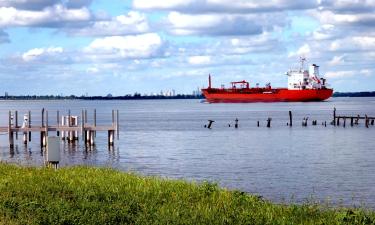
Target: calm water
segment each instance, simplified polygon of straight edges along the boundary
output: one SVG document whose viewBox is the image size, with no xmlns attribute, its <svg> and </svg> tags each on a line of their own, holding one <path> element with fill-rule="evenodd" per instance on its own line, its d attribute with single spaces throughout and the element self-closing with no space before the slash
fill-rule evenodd
<svg viewBox="0 0 375 225">
<path fill-rule="evenodd" d="M 62 157 L 61 166 L 80 165 L 110 166 L 125 171 L 135 171 L 142 174 L 201 181 L 206 180 L 218 182 L 222 186 L 261 195 L 268 199 L 279 202 L 288 201 L 303 202 L 312 196 L 316 200 L 329 201 L 341 205 L 364 205 L 375 209 L 375 126 L 365 129 L 364 124 L 354 127 L 344 127 L 322 126 L 320 122 L 332 120 L 332 108 L 337 107 L 338 114 L 362 114 L 375 115 L 375 98 L 334 98 L 327 102 L 309 103 L 266 103 L 244 104 L 206 104 L 196 100 L 159 100 L 123 101 L 0 101 L 0 122 L 3 127 L 7 124 L 7 113 L 9 109 L 18 110 L 20 115 L 32 110 L 32 121 L 34 125 L 40 124 L 40 114 L 43 107 L 49 110 L 51 124 L 56 122 L 56 109 L 62 114 L 71 108 L 72 114 L 80 115 L 82 109 L 86 109 L 90 112 L 96 108 L 98 113 L 98 124 L 111 124 L 111 109 L 120 109 L 121 135 L 114 148 L 109 150 L 107 146 L 106 133 L 98 133 L 94 150 L 86 151 L 81 142 L 77 145 L 62 144 Z M 40 150 L 38 134 L 34 133 L 31 144 L 26 148 L 21 142 L 21 134 L 14 152 L 9 151 L 6 133 L 0 136 L 0 160 L 25 165 L 43 165 L 43 157 Z M 290 128 L 286 126 L 289 110 L 293 110 L 294 126 Z M 211 130 L 203 128 L 208 119 L 216 120 Z M 308 127 L 301 127 L 302 118 L 308 115 L 310 119 Z M 239 130 L 228 126 L 228 122 L 233 125 L 235 118 L 239 118 Z M 265 128 L 267 117 L 272 117 L 272 128 Z M 318 126 L 311 126 L 311 119 L 318 120 Z M 257 120 L 261 121 L 261 127 L 256 127 Z"/>
</svg>

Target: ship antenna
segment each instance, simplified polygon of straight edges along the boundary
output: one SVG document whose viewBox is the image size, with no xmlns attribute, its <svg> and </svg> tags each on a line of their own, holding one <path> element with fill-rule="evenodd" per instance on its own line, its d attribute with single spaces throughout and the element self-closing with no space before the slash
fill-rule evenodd
<svg viewBox="0 0 375 225">
<path fill-rule="evenodd" d="M 306 60 L 307 59 L 303 56 L 301 56 L 300 59 L 301 64 L 300 71 L 303 71 L 304 69 L 304 63 Z"/>
</svg>

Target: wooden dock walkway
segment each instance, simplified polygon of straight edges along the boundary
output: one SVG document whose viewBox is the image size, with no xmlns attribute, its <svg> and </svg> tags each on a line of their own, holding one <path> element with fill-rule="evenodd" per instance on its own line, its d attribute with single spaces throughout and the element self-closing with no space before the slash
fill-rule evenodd
<svg viewBox="0 0 375 225">
<path fill-rule="evenodd" d="M 8 118 L 8 126 L 0 126 L 0 132 L 4 133 L 8 133 L 10 149 L 14 147 L 14 140 L 18 138 L 18 133 L 23 133 L 23 142 L 26 146 L 31 140 L 32 132 L 40 132 L 40 141 L 41 147 L 46 147 L 46 140 L 50 132 L 56 132 L 56 136 L 60 136 L 63 141 L 74 142 L 79 140 L 78 136 L 81 135 L 85 144 L 91 146 L 95 145 L 96 132 L 108 132 L 108 145 L 110 146 L 114 145 L 115 133 L 118 141 L 119 137 L 119 110 L 112 110 L 112 123 L 109 125 L 97 125 L 96 120 L 96 110 L 94 110 L 93 117 L 93 123 L 89 125 L 88 121 L 87 110 L 82 110 L 81 116 L 71 115 L 70 111 L 69 109 L 68 115 L 64 115 L 60 117 L 59 111 L 56 112 L 56 122 L 52 125 L 49 124 L 48 111 L 43 109 L 42 108 L 41 117 L 41 125 L 32 125 L 31 120 L 32 116 L 30 111 L 24 115 L 22 126 L 18 122 L 18 111 L 9 111 Z"/>
<path fill-rule="evenodd" d="M 360 120 L 364 120 L 365 124 L 365 127 L 368 128 L 370 124 L 373 125 L 374 125 L 375 117 L 371 117 L 366 115 L 364 116 L 356 115 L 358 116 L 345 116 L 341 115 L 341 116 L 336 114 L 336 108 L 334 108 L 333 113 L 333 118 L 332 125 L 336 126 L 340 126 L 340 120 L 344 121 L 343 122 L 343 126 L 345 127 L 346 126 L 346 122 L 347 118 L 349 120 L 350 118 L 350 126 L 358 125 Z"/>
</svg>

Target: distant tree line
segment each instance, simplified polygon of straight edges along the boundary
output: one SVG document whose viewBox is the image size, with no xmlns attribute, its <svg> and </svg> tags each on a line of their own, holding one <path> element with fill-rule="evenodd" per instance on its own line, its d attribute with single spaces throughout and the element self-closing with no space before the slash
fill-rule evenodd
<svg viewBox="0 0 375 225">
<path fill-rule="evenodd" d="M 155 96 L 142 95 L 138 93 L 134 93 L 136 94 L 130 95 L 130 94 L 122 96 L 114 96 L 110 95 L 104 96 L 77 96 L 73 95 L 67 96 L 43 95 L 22 95 L 16 96 L 14 95 L 0 96 L 0 100 L 75 100 L 73 99 L 80 100 L 128 100 L 151 99 L 200 99 L 204 98 L 203 95 L 178 94 L 174 96 L 155 95 Z"/>
<path fill-rule="evenodd" d="M 75 100 L 73 99 L 80 100 L 130 100 L 153 99 L 202 99 L 205 97 L 202 95 L 178 94 L 174 96 L 154 95 L 142 95 L 138 93 L 134 93 L 136 94 L 130 95 L 130 94 L 122 96 L 114 96 L 110 95 L 104 96 L 78 96 L 74 95 L 64 96 L 56 95 L 58 96 L 52 95 L 17 95 L 19 96 L 14 95 L 0 96 L 0 100 Z M 375 91 L 371 92 L 335 92 L 332 97 L 375 97 Z"/>
<path fill-rule="evenodd" d="M 375 97 L 375 91 L 371 91 L 373 92 L 335 92 L 333 95 L 333 97 Z"/>
</svg>

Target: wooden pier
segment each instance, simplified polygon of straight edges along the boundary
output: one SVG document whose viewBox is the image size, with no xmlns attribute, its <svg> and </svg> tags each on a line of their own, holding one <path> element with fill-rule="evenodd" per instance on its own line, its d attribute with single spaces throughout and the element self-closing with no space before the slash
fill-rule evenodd
<svg viewBox="0 0 375 225">
<path fill-rule="evenodd" d="M 350 120 L 350 126 L 358 125 L 360 120 L 364 120 L 365 124 L 365 127 L 368 128 L 370 124 L 373 125 L 374 125 L 375 117 L 371 117 L 366 115 L 364 116 L 356 115 L 358 116 L 349 116 L 337 115 L 336 110 L 336 108 L 334 108 L 333 113 L 333 118 L 332 125 L 336 126 L 340 126 L 340 121 L 342 121 L 344 128 L 346 125 L 346 121 L 349 120 Z"/>
<path fill-rule="evenodd" d="M 79 140 L 79 133 L 82 137 L 82 139 L 87 146 L 94 146 L 95 142 L 96 132 L 108 132 L 108 146 L 114 146 L 115 134 L 119 140 L 119 110 L 112 110 L 112 123 L 108 125 L 97 125 L 96 120 L 96 109 L 93 113 L 93 124 L 89 124 L 88 121 L 87 110 L 83 110 L 80 117 L 76 115 L 72 116 L 69 109 L 68 115 L 64 115 L 60 117 L 59 111 L 56 112 L 56 121 L 54 124 L 50 124 L 49 116 L 49 112 L 43 109 L 41 113 L 41 125 L 32 125 L 31 120 L 32 118 L 31 111 L 24 115 L 23 125 L 19 125 L 18 111 L 9 111 L 8 118 L 8 126 L 4 127 L 0 127 L 0 132 L 4 133 L 8 133 L 10 149 L 14 147 L 15 139 L 18 140 L 18 133 L 23 133 L 23 142 L 26 146 L 31 140 L 31 134 L 34 132 L 40 132 L 40 144 L 42 148 L 46 146 L 47 141 L 46 140 L 51 132 L 56 132 L 55 136 L 59 136 L 63 140 L 73 143 Z"/>
</svg>

